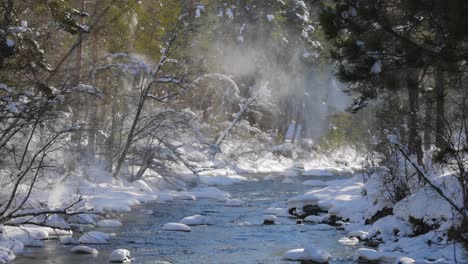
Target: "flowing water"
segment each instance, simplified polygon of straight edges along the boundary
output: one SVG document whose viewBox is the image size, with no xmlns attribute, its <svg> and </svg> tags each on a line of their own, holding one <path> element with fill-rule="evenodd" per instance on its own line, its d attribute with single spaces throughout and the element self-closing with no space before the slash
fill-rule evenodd
<svg viewBox="0 0 468 264">
<path fill-rule="evenodd" d="M 33 263 L 37 264 L 48 263 L 53 264 L 64 263 L 69 264 L 98 263 L 107 263 L 110 252 L 118 248 L 130 249 L 133 259 L 132 263 L 235 263 L 292 263 L 280 259 L 286 251 L 312 244 L 331 253 L 334 258 L 333 263 L 352 263 L 348 258 L 356 248 L 341 245 L 336 241 L 347 234 L 340 230 L 316 231 L 313 224 L 297 225 L 294 219 L 279 217 L 277 225 L 262 225 L 263 211 L 274 203 L 280 202 L 283 207 L 287 199 L 295 195 L 303 193 L 310 188 L 301 184 L 303 180 L 315 179 L 319 177 L 298 177 L 295 183 L 287 184 L 276 181 L 251 181 L 219 188 L 232 194 L 232 198 L 242 198 L 248 203 L 245 207 L 225 207 L 222 202 L 212 200 L 180 201 L 145 204 L 135 208 L 131 213 L 121 215 L 120 219 L 125 225 L 120 228 L 98 228 L 94 230 L 115 233 L 110 244 L 92 246 L 99 250 L 99 255 L 79 255 L 68 252 L 71 246 L 60 246 L 56 240 L 47 240 L 43 248 L 27 248 L 24 254 L 16 258 L 15 264 Z M 182 217 L 198 214 L 210 216 L 215 221 L 213 225 L 192 227 L 192 232 L 171 232 L 161 230 L 161 226 L 168 222 L 178 222 Z M 336 179 L 336 177 L 320 177 L 321 180 Z"/>
</svg>

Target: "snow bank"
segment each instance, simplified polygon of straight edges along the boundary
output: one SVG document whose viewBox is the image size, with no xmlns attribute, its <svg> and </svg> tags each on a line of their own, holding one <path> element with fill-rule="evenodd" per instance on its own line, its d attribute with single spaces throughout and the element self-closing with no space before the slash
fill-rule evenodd
<svg viewBox="0 0 468 264">
<path fill-rule="evenodd" d="M 115 250 L 110 254 L 109 259 L 110 262 L 115 262 L 119 263 L 130 262 L 131 260 L 131 258 L 130 251 L 126 249 L 119 249 Z"/>
<path fill-rule="evenodd" d="M 191 230 L 191 228 L 187 225 L 180 223 L 166 223 L 162 228 L 163 230 L 170 231 L 175 231 L 190 232 Z"/>
<path fill-rule="evenodd" d="M 15 255 L 14 254 L 10 249 L 3 247 L 0 246 L 0 263 L 9 263 L 15 259 Z"/>
<path fill-rule="evenodd" d="M 3 231 L 5 238 L 12 240 L 18 241 L 25 246 L 30 247 L 43 247 L 43 240 L 48 239 L 50 234 L 43 228 L 39 227 L 35 227 L 19 226 L 21 227 L 6 226 Z"/>
<path fill-rule="evenodd" d="M 328 210 L 330 214 L 333 214 L 352 221 L 357 221 L 362 220 L 362 216 L 366 210 L 370 205 L 366 198 L 362 193 L 364 184 L 360 179 L 358 175 L 354 177 L 346 180 L 337 180 L 328 182 L 329 186 L 322 189 L 314 189 L 303 195 L 299 195 L 291 198 L 288 201 L 288 208 L 301 208 L 306 205 L 316 205 L 325 210 Z"/>
</svg>

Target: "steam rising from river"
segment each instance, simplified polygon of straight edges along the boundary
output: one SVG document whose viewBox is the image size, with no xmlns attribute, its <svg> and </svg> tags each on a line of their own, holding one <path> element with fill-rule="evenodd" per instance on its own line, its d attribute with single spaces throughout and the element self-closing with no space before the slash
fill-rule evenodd
<svg viewBox="0 0 468 264">
<path fill-rule="evenodd" d="M 334 113 L 345 110 L 351 103 L 351 98 L 342 92 L 343 85 L 337 81 L 333 75 L 331 65 L 312 68 L 304 63 L 305 56 L 309 56 L 304 48 L 297 48 L 294 55 L 284 56 L 280 53 L 285 50 L 286 44 L 259 37 L 255 42 L 244 42 L 242 37 L 235 42 L 219 39 L 207 48 L 194 47 L 193 56 L 201 60 L 210 66 L 209 72 L 219 72 L 229 75 L 234 76 L 241 90 L 241 96 L 248 97 L 249 92 L 254 93 L 263 87 L 268 83 L 268 90 L 265 95 L 268 101 L 262 105 L 269 105 L 273 111 L 280 109 L 280 105 L 286 103 L 286 98 L 291 98 L 293 103 L 291 113 L 285 113 L 275 112 L 276 117 L 282 115 L 292 115 L 289 120 L 294 119 L 299 108 L 303 105 L 304 119 L 307 124 L 304 135 L 313 139 L 317 139 L 329 129 L 328 117 Z M 262 29 L 254 25 L 245 25 L 242 32 L 252 31 L 257 32 Z"/>
</svg>

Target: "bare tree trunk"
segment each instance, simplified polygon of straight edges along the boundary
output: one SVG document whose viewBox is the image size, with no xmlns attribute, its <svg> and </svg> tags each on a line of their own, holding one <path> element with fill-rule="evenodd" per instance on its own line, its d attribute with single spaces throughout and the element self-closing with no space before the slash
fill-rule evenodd
<svg viewBox="0 0 468 264">
<path fill-rule="evenodd" d="M 113 168 L 113 160 L 116 132 L 118 119 L 117 121 L 118 111 L 117 99 L 115 98 L 117 95 L 117 87 L 116 87 L 114 88 L 109 89 L 110 91 L 108 95 L 108 99 L 111 100 L 111 123 L 110 134 L 107 139 L 106 142 L 105 148 L 106 164 L 106 169 L 110 172 L 112 172 Z"/>
<path fill-rule="evenodd" d="M 302 121 L 303 109 L 302 101 L 301 104 L 301 105 L 298 110 L 296 115 L 294 129 L 293 128 L 293 133 L 291 141 L 292 144 L 295 144 L 296 139 L 298 132 L 299 125 L 303 126 L 302 125 Z"/>
<path fill-rule="evenodd" d="M 435 86 L 436 108 L 436 124 L 435 128 L 436 138 L 436 147 L 442 150 L 444 150 L 446 146 L 444 139 L 445 105 L 445 75 L 443 70 L 439 65 L 435 71 Z"/>
<path fill-rule="evenodd" d="M 90 164 L 94 161 L 95 157 L 96 149 L 96 135 L 98 128 L 98 119 L 97 115 L 98 107 L 97 98 L 92 98 L 94 99 L 88 100 L 88 108 L 90 111 L 89 120 L 88 141 L 87 151 L 88 159 L 88 163 Z M 97 64 L 99 54 L 98 52 L 99 48 L 98 41 L 99 43 L 98 32 L 93 31 L 92 40 L 92 59 L 93 65 Z M 96 82 L 92 84 L 96 86 Z"/>
<path fill-rule="evenodd" d="M 151 163 L 151 161 L 153 158 L 155 153 L 154 150 L 150 149 L 151 150 L 146 151 L 141 165 L 139 170 L 138 170 L 137 174 L 133 176 L 130 180 L 130 182 L 134 182 L 141 179 L 145 172 L 148 168 Z"/>
<path fill-rule="evenodd" d="M 427 91 L 425 95 L 425 112 L 424 133 L 424 148 L 425 150 L 429 150 L 431 146 L 432 141 L 433 125 L 433 94 L 429 91 Z"/>
<path fill-rule="evenodd" d="M 419 100 L 419 96 L 418 92 L 419 88 L 418 75 L 419 77 L 418 71 L 414 69 L 409 69 L 406 74 L 406 83 L 408 92 L 409 114 L 409 131 L 408 140 L 409 150 L 410 154 L 416 154 L 418 163 L 422 165 L 423 154 L 421 146 L 422 142 L 421 138 L 418 132 L 418 124 Z"/>
<path fill-rule="evenodd" d="M 112 177 L 117 178 L 118 175 L 122 166 L 125 161 L 128 151 L 134 139 L 134 134 L 138 124 L 140 120 L 140 117 L 142 112 L 151 87 L 155 83 L 159 73 L 162 69 L 162 67 L 168 58 L 169 53 L 172 51 L 171 49 L 177 37 L 177 35 L 180 25 L 179 25 L 175 31 L 171 36 L 165 47 L 164 52 L 161 56 L 160 60 L 151 76 L 150 75 L 149 80 L 142 80 L 140 86 L 141 92 L 138 105 L 129 131 L 122 151 L 117 162 L 115 170 Z"/>
</svg>

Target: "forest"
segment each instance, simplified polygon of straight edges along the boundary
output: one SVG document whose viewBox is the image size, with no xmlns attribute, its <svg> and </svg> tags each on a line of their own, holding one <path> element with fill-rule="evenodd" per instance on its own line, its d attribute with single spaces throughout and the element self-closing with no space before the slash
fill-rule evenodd
<svg viewBox="0 0 468 264">
<path fill-rule="evenodd" d="M 468 263 L 468 1 L 458 0 L 197 0 L 0 0 L 0 263 L 104 263 L 111 262 L 166 263 Z"/>
</svg>

